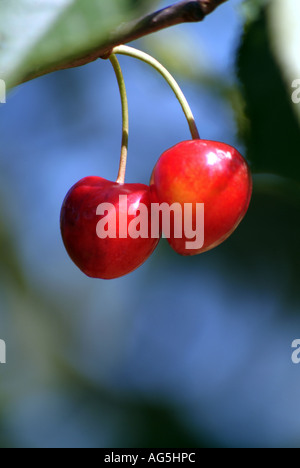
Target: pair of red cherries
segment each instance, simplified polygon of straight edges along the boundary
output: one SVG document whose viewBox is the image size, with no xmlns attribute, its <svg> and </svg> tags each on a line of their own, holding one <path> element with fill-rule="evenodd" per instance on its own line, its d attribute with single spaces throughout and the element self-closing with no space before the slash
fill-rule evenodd
<svg viewBox="0 0 300 468">
<path fill-rule="evenodd" d="M 76 265 L 87 275 L 94 278 L 111 279 L 121 277 L 135 270 L 145 262 L 155 250 L 159 241 L 158 237 L 147 236 L 134 238 L 129 235 L 112 237 L 100 238 L 97 234 L 97 225 L 102 216 L 96 215 L 99 205 L 108 203 L 113 207 L 117 217 L 117 225 L 120 214 L 120 195 L 127 195 L 128 205 L 135 206 L 135 211 L 128 215 L 127 220 L 128 226 L 140 213 L 139 208 L 142 204 L 147 207 L 151 224 L 151 205 L 155 203 L 172 205 L 176 203 L 184 207 L 185 204 L 204 204 L 204 243 L 200 249 L 191 249 L 187 247 L 189 239 L 184 233 L 179 239 L 172 231 L 168 239 L 169 244 L 178 254 L 186 256 L 199 254 L 215 248 L 227 239 L 235 230 L 247 212 L 252 194 L 252 178 L 247 162 L 235 148 L 223 143 L 197 139 L 182 142 L 162 154 L 153 172 L 150 185 L 117 183 L 97 177 L 89 177 L 81 180 L 69 191 L 63 204 L 61 215 L 61 231 L 66 250 Z M 197 222 L 194 209 L 191 216 L 193 226 Z"/>
</svg>

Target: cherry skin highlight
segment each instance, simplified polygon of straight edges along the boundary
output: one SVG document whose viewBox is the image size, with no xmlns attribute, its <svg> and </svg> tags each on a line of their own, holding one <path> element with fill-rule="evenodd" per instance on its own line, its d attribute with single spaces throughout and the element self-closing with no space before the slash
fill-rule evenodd
<svg viewBox="0 0 300 468">
<path fill-rule="evenodd" d="M 87 177 L 78 182 L 69 192 L 64 201 L 61 212 L 61 233 L 67 252 L 75 264 L 88 276 L 93 278 L 112 279 L 121 277 L 133 271 L 143 264 L 153 252 L 159 242 L 159 238 L 152 239 L 150 234 L 151 212 L 151 190 L 148 186 L 140 184 L 120 184 L 97 177 Z M 147 209 L 147 222 L 149 226 L 149 235 L 145 238 L 133 238 L 128 235 L 128 225 L 137 218 L 142 203 Z M 110 235 L 101 239 L 97 233 L 98 222 L 109 216 L 115 217 L 116 224 L 115 238 Z M 122 217 L 127 216 L 125 236 L 119 228 L 120 212 Z M 133 206 L 133 212 L 124 212 L 125 206 L 120 201 L 120 196 L 126 196 L 128 207 Z M 110 204 L 111 208 L 103 211 L 101 215 L 96 214 L 100 205 L 107 209 L 108 205 L 101 204 Z"/>
<path fill-rule="evenodd" d="M 175 251 L 182 255 L 196 255 L 210 250 L 216 247 L 226 240 L 236 229 L 246 214 L 250 203 L 252 192 L 252 179 L 249 167 L 246 161 L 236 149 L 224 143 L 204 140 L 194 140 L 182 142 L 163 153 L 154 169 L 150 183 L 154 190 L 159 203 L 166 203 L 170 206 L 174 203 L 179 203 L 184 213 L 184 205 L 190 203 L 193 207 L 190 221 L 195 229 L 196 217 L 196 203 L 204 203 L 204 243 L 202 247 L 197 249 L 191 249 L 186 247 L 190 239 L 185 236 L 183 227 L 183 238 L 176 238 L 172 232 L 168 242 Z"/>
</svg>

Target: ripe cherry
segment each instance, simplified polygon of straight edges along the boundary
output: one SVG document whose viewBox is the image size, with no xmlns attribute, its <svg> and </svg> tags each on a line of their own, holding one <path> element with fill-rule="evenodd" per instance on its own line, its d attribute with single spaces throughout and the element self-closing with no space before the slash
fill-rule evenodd
<svg viewBox="0 0 300 468">
<path fill-rule="evenodd" d="M 61 230 L 64 243 L 67 251 L 74 263 L 89 277 L 107 279 L 114 279 L 125 275 L 140 267 L 153 252 L 159 242 L 159 238 L 151 238 L 150 226 L 151 222 L 151 202 L 150 187 L 140 184 L 122 184 L 97 177 L 89 177 L 81 180 L 68 192 L 63 204 L 61 214 Z M 139 211 L 141 204 L 147 207 L 147 220 L 149 231 L 146 238 L 134 238 L 128 234 L 128 228 L 132 222 L 138 221 Z M 112 222 L 111 226 L 116 226 L 115 237 L 113 232 L 108 232 L 106 238 L 100 238 L 97 232 L 97 226 L 104 217 Z M 125 219 L 125 232 L 121 233 L 120 215 Z M 127 206 L 120 204 L 121 197 L 127 197 Z M 99 206 L 103 207 L 102 215 L 97 215 Z M 128 207 L 133 207 L 133 211 L 128 213 Z M 110 217 L 115 216 L 115 221 Z"/>
<path fill-rule="evenodd" d="M 154 170 L 151 181 L 159 203 L 166 203 L 170 205 L 174 203 L 179 203 L 183 209 L 185 203 L 193 203 L 191 223 L 195 226 L 196 220 L 196 203 L 204 203 L 204 245 L 198 249 L 187 248 L 187 243 L 191 240 L 184 235 L 177 239 L 172 233 L 168 240 L 173 249 L 181 255 L 195 255 L 212 249 L 222 243 L 232 234 L 244 217 L 249 206 L 252 192 L 252 179 L 250 170 L 245 160 L 235 148 L 223 143 L 196 139 L 192 141 L 184 141 L 162 154 Z"/>
</svg>

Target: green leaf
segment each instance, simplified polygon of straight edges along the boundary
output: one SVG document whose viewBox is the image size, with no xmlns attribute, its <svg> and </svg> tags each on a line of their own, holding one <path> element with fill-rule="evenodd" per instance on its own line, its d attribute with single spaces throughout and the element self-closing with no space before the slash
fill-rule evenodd
<svg viewBox="0 0 300 468">
<path fill-rule="evenodd" d="M 299 55 L 300 33 L 300 4 L 299 0 L 285 0 L 283 3 L 282 0 L 273 0 L 268 11 L 268 17 L 270 36 L 273 51 L 280 67 L 287 86 L 292 94 L 293 90 L 292 85 L 295 80 L 300 80 L 300 64 Z M 293 109 L 300 123 L 300 104 L 293 101 Z M 299 82 L 298 87 L 299 90 Z"/>
<path fill-rule="evenodd" d="M 58 68 L 68 67 L 79 59 L 94 52 L 106 44 L 110 36 L 122 23 L 135 19 L 145 12 L 146 7 L 154 3 L 147 0 L 132 1 L 128 0 L 0 0 L 0 77 L 5 79 L 6 83 L 9 88 L 25 80 L 53 71 Z"/>
<path fill-rule="evenodd" d="M 248 150 L 247 155 L 255 172 L 262 173 L 271 173 L 300 181 L 300 160 L 299 156 L 300 140 L 299 124 L 293 108 L 291 97 L 291 88 L 286 83 L 275 58 L 269 36 L 267 17 L 270 5 L 261 10 L 256 18 L 252 17 L 246 26 L 245 32 L 238 56 L 238 74 L 242 87 L 242 91 L 245 103 L 245 109 L 249 124 L 241 126 L 240 131 Z"/>
</svg>

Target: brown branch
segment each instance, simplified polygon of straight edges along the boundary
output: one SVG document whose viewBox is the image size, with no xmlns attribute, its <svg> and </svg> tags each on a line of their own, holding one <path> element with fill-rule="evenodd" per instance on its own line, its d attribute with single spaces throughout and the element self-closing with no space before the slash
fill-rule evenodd
<svg viewBox="0 0 300 468">
<path fill-rule="evenodd" d="M 110 52 L 113 47 L 130 42 L 148 35 L 173 26 L 184 23 L 198 22 L 203 21 L 206 16 L 227 0 L 182 0 L 182 1 L 149 15 L 125 26 L 116 35 L 111 37 L 108 49 L 104 54 L 100 54 L 100 56 Z"/>
<path fill-rule="evenodd" d="M 203 21 L 207 15 L 214 11 L 219 6 L 229 0 L 182 0 L 182 1 L 132 22 L 121 26 L 108 38 L 107 42 L 100 47 L 96 48 L 81 56 L 55 66 L 55 68 L 45 70 L 41 73 L 27 77 L 25 81 L 32 79 L 47 73 L 64 69 L 77 67 L 87 64 L 100 58 L 107 58 L 110 54 L 113 47 L 123 44 L 125 44 L 153 33 L 179 24 Z"/>
</svg>

